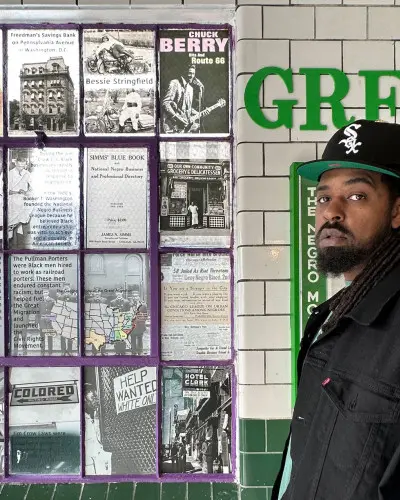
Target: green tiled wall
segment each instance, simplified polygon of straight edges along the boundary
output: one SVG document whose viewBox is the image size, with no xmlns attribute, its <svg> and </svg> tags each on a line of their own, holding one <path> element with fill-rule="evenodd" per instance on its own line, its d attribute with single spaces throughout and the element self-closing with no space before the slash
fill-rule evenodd
<svg viewBox="0 0 400 500">
<path fill-rule="evenodd" d="M 266 420 L 240 419 L 239 424 L 240 480 L 240 500 L 269 500 L 273 484 L 280 466 L 283 448 L 289 432 L 290 420 Z"/>
</svg>

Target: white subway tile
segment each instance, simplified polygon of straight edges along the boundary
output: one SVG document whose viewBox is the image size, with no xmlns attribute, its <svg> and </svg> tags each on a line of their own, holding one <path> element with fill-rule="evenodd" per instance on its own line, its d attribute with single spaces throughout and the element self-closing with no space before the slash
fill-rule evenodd
<svg viewBox="0 0 400 500">
<path fill-rule="evenodd" d="M 76 5 L 76 4 L 75 0 L 23 0 L 23 5 L 41 5 L 46 6 L 53 5 L 58 7 Z M 129 0 L 125 0 L 127 1 L 125 3 L 129 4 Z"/>
<path fill-rule="evenodd" d="M 263 176 L 263 155 L 262 151 L 263 145 L 255 143 L 239 143 L 236 150 L 237 166 L 237 176 Z"/>
<path fill-rule="evenodd" d="M 228 5 L 233 6 L 235 5 L 235 0 L 184 0 L 184 5 L 199 5 L 197 6 L 206 5 L 213 5 L 211 6 L 220 5 L 224 6 Z M 160 3 L 162 3 L 162 0 L 161 1 Z"/>
<path fill-rule="evenodd" d="M 237 245 L 256 245 L 263 244 L 263 214 L 260 212 L 242 212 L 237 215 L 236 226 L 236 231 Z"/>
<path fill-rule="evenodd" d="M 346 5 L 392 5 L 394 4 L 394 0 L 343 0 L 343 4 Z"/>
<path fill-rule="evenodd" d="M 289 279 L 290 275 L 290 252 L 289 247 L 241 247 L 237 250 L 237 254 L 239 274 L 238 279 L 254 279 L 258 280 L 279 279 Z"/>
<path fill-rule="evenodd" d="M 303 40 L 299 41 L 291 41 L 291 67 L 296 74 L 300 68 L 314 67 L 324 67 L 341 69 L 342 63 L 342 49 L 340 41 L 308 41 Z"/>
<path fill-rule="evenodd" d="M 267 129 L 255 123 L 250 117 L 246 109 L 240 109 L 237 113 L 237 138 L 238 142 L 289 142 L 289 130 L 285 127 L 281 127 L 274 129 Z M 277 119 L 277 114 L 276 110 L 267 109 L 262 111 L 269 120 L 274 121 Z"/>
<path fill-rule="evenodd" d="M 236 12 L 237 36 L 237 40 L 240 40 L 244 38 L 257 39 L 262 39 L 262 6 L 240 6 Z"/>
<path fill-rule="evenodd" d="M 259 315 L 264 314 L 264 282 L 255 281 L 253 282 L 250 281 L 246 282 L 239 282 L 237 285 L 237 315 Z"/>
<path fill-rule="evenodd" d="M 365 106 L 365 78 L 357 75 L 346 75 L 350 82 L 350 86 L 348 94 L 342 99 L 342 104 L 347 108 L 361 108 Z"/>
<path fill-rule="evenodd" d="M 366 38 L 366 20 L 367 12 L 366 7 L 316 7 L 316 38 L 341 40 L 344 39 L 361 39 Z"/>
<path fill-rule="evenodd" d="M 399 70 L 400 68 L 400 42 L 395 42 L 395 69 Z"/>
<path fill-rule="evenodd" d="M 105 4 L 109 5 L 109 0 L 79 0 L 79 6 L 95 6 L 100 4 L 105 5 Z M 128 5 L 130 4 L 129 0 L 118 0 L 113 3 L 120 5 Z M 176 3 L 175 1 L 172 3 Z"/>
<path fill-rule="evenodd" d="M 314 7 L 272 7 L 263 8 L 264 24 L 264 38 L 277 39 L 307 39 L 314 38 Z"/>
<path fill-rule="evenodd" d="M 290 314 L 290 282 L 273 281 L 269 281 L 265 283 L 265 289 L 266 297 L 265 301 L 266 305 L 266 314 Z"/>
<path fill-rule="evenodd" d="M 292 5 L 340 5 L 342 0 L 292 0 Z"/>
<path fill-rule="evenodd" d="M 21 5 L 21 0 L 3 0 L 0 5 L 1 6 L 7 7 L 15 5 Z"/>
<path fill-rule="evenodd" d="M 274 66 L 285 68 L 289 66 L 289 41 L 285 40 L 239 40 L 237 44 L 237 72 L 254 72 L 263 67 Z"/>
<path fill-rule="evenodd" d="M 391 8 L 385 7 L 369 7 L 368 28 L 368 38 L 371 39 L 396 40 L 399 38 L 400 10 L 395 7 Z"/>
<path fill-rule="evenodd" d="M 266 378 L 265 382 L 268 384 L 291 384 L 291 351 L 267 351 L 265 354 L 265 372 Z"/>
<path fill-rule="evenodd" d="M 301 162 L 310 161 L 316 159 L 316 152 L 315 145 L 310 143 L 294 143 L 282 144 L 279 143 L 275 144 L 264 144 L 265 171 L 265 175 L 289 175 L 290 171 L 289 172 L 290 167 L 293 162 Z"/>
<path fill-rule="evenodd" d="M 237 182 L 237 207 L 238 211 L 247 210 L 289 210 L 289 180 L 285 178 L 239 178 Z"/>
<path fill-rule="evenodd" d="M 238 351 L 238 384 L 265 384 L 265 372 L 264 351 Z"/>
<path fill-rule="evenodd" d="M 269 419 L 278 419 L 291 418 L 291 392 L 292 388 L 291 385 L 238 385 L 238 413 L 240 418 Z"/>
<path fill-rule="evenodd" d="M 326 142 L 321 142 L 317 144 L 317 158 L 319 159 L 321 158 L 327 144 Z"/>
<path fill-rule="evenodd" d="M 254 4 L 265 5 L 289 5 L 290 1 L 291 0 L 238 0 L 238 5 Z"/>
<path fill-rule="evenodd" d="M 268 212 L 264 214 L 265 228 L 265 244 L 274 245 L 286 244 L 290 244 L 290 212 Z"/>
<path fill-rule="evenodd" d="M 357 73 L 361 70 L 390 70 L 394 68 L 394 42 L 390 41 L 345 41 L 343 43 L 343 70 L 347 73 Z"/>
<path fill-rule="evenodd" d="M 290 349 L 291 345 L 290 322 L 290 315 L 286 316 L 240 316 L 237 319 L 238 349 Z"/>
</svg>

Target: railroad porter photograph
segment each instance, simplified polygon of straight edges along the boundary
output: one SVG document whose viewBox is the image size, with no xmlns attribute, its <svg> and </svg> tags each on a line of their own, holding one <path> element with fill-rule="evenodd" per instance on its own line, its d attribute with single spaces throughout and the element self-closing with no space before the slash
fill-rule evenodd
<svg viewBox="0 0 400 500">
<path fill-rule="evenodd" d="M 86 135 L 148 135 L 154 133 L 155 123 L 155 49 L 154 32 L 149 30 L 139 30 L 135 31 L 123 29 L 86 29 L 83 36 L 84 97 L 84 108 L 85 114 L 84 123 Z"/>
<path fill-rule="evenodd" d="M 177 142 L 160 142 L 160 149 L 160 245 L 167 247 L 192 247 L 205 248 L 218 247 L 225 248 L 230 246 L 231 240 L 231 231 L 232 209 L 230 201 L 231 193 L 230 145 L 228 142 L 192 142 L 181 141 Z"/>
<path fill-rule="evenodd" d="M 231 442 L 232 422 L 232 377 L 230 368 L 208 367 L 165 367 L 162 372 L 162 429 L 161 470 L 165 473 L 208 474 L 227 474 L 232 472 Z"/>
<path fill-rule="evenodd" d="M 93 253 L 85 255 L 85 310 L 84 314 L 85 336 L 85 354 L 94 356 L 99 355 L 134 355 L 138 356 L 150 354 L 150 316 L 149 263 L 147 254 L 103 253 Z"/>
<path fill-rule="evenodd" d="M 181 30 L 170 29 L 160 30 L 158 43 L 160 71 L 160 133 L 171 135 L 183 135 L 204 134 L 214 136 L 223 136 L 229 133 L 229 118 L 231 87 L 230 82 L 230 39 L 228 30 Z"/>
<path fill-rule="evenodd" d="M 156 474 L 156 410 L 157 376 L 155 367 L 114 366 L 112 367 L 85 367 L 84 372 L 85 448 L 85 471 L 86 475 Z"/>
<path fill-rule="evenodd" d="M 79 113 L 79 42 L 78 29 L 44 29 L 40 30 L 32 29 L 10 29 L 8 33 L 8 84 L 9 134 L 13 136 L 34 135 L 35 130 L 43 130 L 49 135 L 77 135 L 79 131 L 78 119 Z"/>
</svg>

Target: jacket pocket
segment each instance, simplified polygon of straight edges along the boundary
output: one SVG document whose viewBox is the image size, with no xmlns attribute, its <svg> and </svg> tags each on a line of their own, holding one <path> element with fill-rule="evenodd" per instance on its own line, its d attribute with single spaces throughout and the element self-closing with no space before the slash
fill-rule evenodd
<svg viewBox="0 0 400 500">
<path fill-rule="evenodd" d="M 337 413 L 337 417 L 328 444 L 317 491 L 316 498 L 333 499 L 332 491 L 336 491 L 335 497 L 344 500 L 355 500 L 353 495 L 367 468 L 374 471 L 376 478 L 368 477 L 368 482 L 378 484 L 381 472 L 379 463 L 384 449 L 385 438 L 391 425 L 399 421 L 399 399 L 388 395 L 388 393 L 366 384 L 361 385 L 357 381 L 335 375 L 328 378 L 322 383 L 323 395 L 327 398 L 328 408 Z M 378 462 L 371 467 L 370 461 Z"/>
</svg>

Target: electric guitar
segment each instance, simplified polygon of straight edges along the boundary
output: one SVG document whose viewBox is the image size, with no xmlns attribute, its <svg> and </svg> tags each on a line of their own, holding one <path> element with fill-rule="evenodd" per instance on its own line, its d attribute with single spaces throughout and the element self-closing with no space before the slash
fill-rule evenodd
<svg viewBox="0 0 400 500">
<path fill-rule="evenodd" d="M 200 126 L 200 118 L 208 112 L 210 112 L 218 108 L 222 108 L 226 106 L 226 102 L 225 99 L 219 99 L 215 104 L 206 108 L 200 112 L 193 110 L 190 115 L 179 110 L 176 103 L 171 103 L 171 106 L 177 116 L 187 122 L 186 124 L 182 122 L 177 118 L 168 116 L 164 113 L 162 123 L 163 121 L 163 133 L 192 133 L 197 132 Z"/>
</svg>

